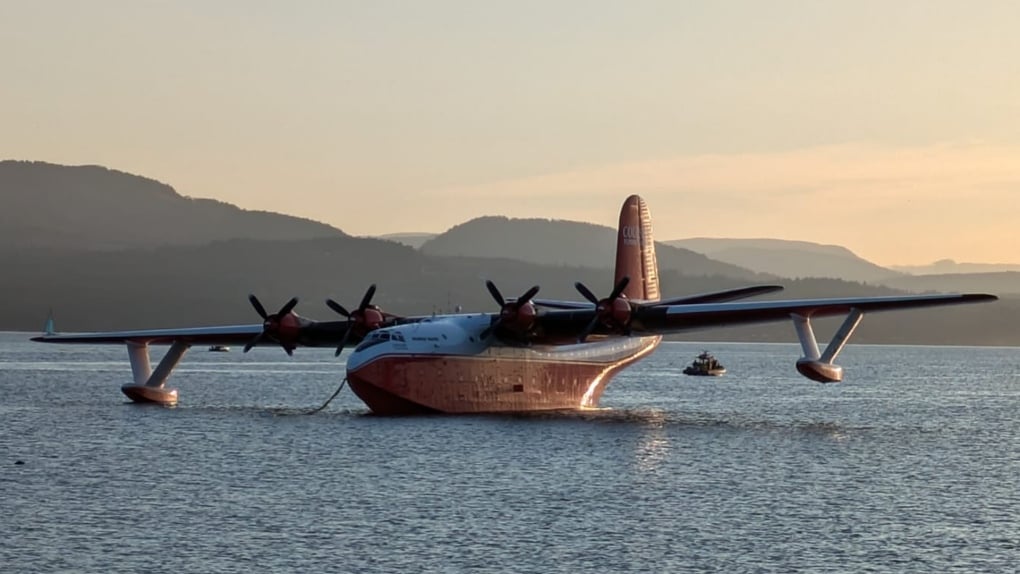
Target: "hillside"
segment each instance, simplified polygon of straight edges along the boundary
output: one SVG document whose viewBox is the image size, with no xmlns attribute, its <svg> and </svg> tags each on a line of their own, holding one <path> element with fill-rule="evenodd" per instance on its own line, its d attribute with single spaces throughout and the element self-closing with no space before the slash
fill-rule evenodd
<svg viewBox="0 0 1020 574">
<path fill-rule="evenodd" d="M 245 238 L 292 240 L 343 236 L 340 230 L 318 222 L 274 213 L 244 210 L 223 202 L 182 196 L 169 185 L 147 178 L 96 166 L 63 166 L 40 162 L 0 161 L 0 244 L 3 248 L 118 249 L 167 245 L 201 245 L 212 241 Z"/>
<path fill-rule="evenodd" d="M 854 281 L 875 282 L 898 276 L 903 273 L 876 265 L 858 256 L 844 247 L 800 241 L 768 239 L 691 238 L 664 242 L 670 245 L 687 249 L 712 258 L 761 273 L 767 273 L 782 277 L 794 278 L 809 277 L 826 277 Z"/>
<path fill-rule="evenodd" d="M 499 216 L 485 216 L 463 223 L 425 242 L 421 248 L 423 253 L 434 255 L 514 259 L 542 265 L 564 265 L 595 268 L 610 268 L 615 260 L 616 230 L 609 227 L 587 223 L 559 220 L 510 218 Z M 713 260 L 701 254 L 656 242 L 659 268 L 674 270 L 688 276 L 715 276 L 762 281 L 769 279 L 737 266 Z"/>
</svg>

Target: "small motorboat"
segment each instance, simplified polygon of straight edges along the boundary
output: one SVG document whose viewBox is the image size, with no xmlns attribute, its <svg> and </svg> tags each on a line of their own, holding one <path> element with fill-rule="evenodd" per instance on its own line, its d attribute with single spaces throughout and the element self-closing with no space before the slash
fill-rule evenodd
<svg viewBox="0 0 1020 574">
<path fill-rule="evenodd" d="M 692 363 L 684 369 L 683 373 L 687 375 L 696 376 L 720 376 L 726 373 L 726 368 L 720 363 L 707 351 L 703 351 Z"/>
<path fill-rule="evenodd" d="M 229 352 L 231 347 L 223 345 L 213 345 L 208 348 L 208 352 Z"/>
</svg>

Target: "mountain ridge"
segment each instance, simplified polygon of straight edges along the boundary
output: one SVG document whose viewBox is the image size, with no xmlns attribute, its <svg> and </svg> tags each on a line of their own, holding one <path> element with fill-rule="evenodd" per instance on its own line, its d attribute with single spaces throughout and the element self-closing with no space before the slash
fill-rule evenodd
<svg viewBox="0 0 1020 574">
<path fill-rule="evenodd" d="M 770 273 L 783 277 L 795 278 L 810 277 L 830 277 L 853 281 L 880 283 L 887 279 L 900 276 L 901 272 L 882 267 L 860 257 L 845 247 L 801 241 L 760 238 L 754 239 L 714 238 L 691 238 L 667 241 L 669 245 L 687 248 L 718 260 L 759 272 Z"/>
<path fill-rule="evenodd" d="M 497 257 L 520 260 L 543 265 L 575 265 L 584 267 L 607 268 L 614 264 L 617 236 L 617 229 L 592 223 L 538 218 L 511 218 L 503 216 L 482 216 L 457 225 L 423 243 L 420 249 L 426 254 L 450 256 Z M 657 257 L 660 269 L 673 269 L 686 275 L 720 276 L 750 280 L 762 280 L 775 279 L 774 275 L 756 273 L 741 267 L 718 261 L 692 251 L 656 242 Z"/>
<path fill-rule="evenodd" d="M 0 160 L 0 245 L 8 249 L 47 247 L 72 249 L 111 250 L 162 245 L 195 245 L 220 240 L 244 238 L 299 239 L 346 235 L 340 230 L 320 222 L 271 212 L 246 210 L 225 202 L 184 196 L 169 185 L 150 178 L 93 165 L 65 166 L 43 162 Z"/>
</svg>

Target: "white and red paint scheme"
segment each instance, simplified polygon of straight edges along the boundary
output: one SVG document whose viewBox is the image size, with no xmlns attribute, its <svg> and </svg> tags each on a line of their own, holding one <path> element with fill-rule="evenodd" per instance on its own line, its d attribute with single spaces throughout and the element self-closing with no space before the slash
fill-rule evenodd
<svg viewBox="0 0 1020 574">
<path fill-rule="evenodd" d="M 761 301 L 733 301 L 782 289 L 771 284 L 661 300 L 649 209 L 636 194 L 625 199 L 619 218 L 614 288 L 609 296 L 599 300 L 585 285 L 575 284 L 587 302 L 537 300 L 538 285 L 516 299 L 506 301 L 491 282 L 486 283 L 501 309 L 495 313 L 402 317 L 384 313 L 370 302 L 376 288 L 372 286 L 352 313 L 330 299 L 327 305 L 347 319 L 323 323 L 294 314 L 295 298 L 270 315 L 253 295 L 249 300 L 263 319 L 263 324 L 76 334 L 46 334 L 32 340 L 53 343 L 127 344 L 134 382 L 121 388 L 132 401 L 175 404 L 178 392 L 165 386 L 168 378 L 191 345 L 245 345 L 245 350 L 263 343 L 279 344 L 289 353 L 299 347 L 336 347 L 338 355 L 348 342 L 359 342 L 346 361 L 349 386 L 377 414 L 518 412 L 596 407 L 607 384 L 617 372 L 654 351 L 664 334 L 719 326 L 791 320 L 805 353 L 796 363 L 797 372 L 817 382 L 840 382 L 843 369 L 833 363 L 866 312 L 994 301 L 992 294 L 966 294 Z M 845 315 L 847 319 L 821 352 L 810 324 L 813 317 Z M 171 345 L 155 371 L 149 364 L 150 345 Z"/>
<path fill-rule="evenodd" d="M 406 414 L 424 412 L 514 412 L 594 407 L 613 374 L 653 351 L 662 337 L 603 337 L 589 342 L 558 345 L 507 345 L 478 337 L 491 321 L 487 314 L 440 317 L 375 331 L 369 334 L 347 360 L 347 374 L 350 387 L 375 413 Z"/>
</svg>

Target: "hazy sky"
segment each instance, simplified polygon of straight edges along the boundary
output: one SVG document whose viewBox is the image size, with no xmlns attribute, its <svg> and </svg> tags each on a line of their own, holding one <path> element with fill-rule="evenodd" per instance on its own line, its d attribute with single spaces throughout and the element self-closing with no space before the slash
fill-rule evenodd
<svg viewBox="0 0 1020 574">
<path fill-rule="evenodd" d="M 641 193 L 651 206 L 656 237 L 771 237 L 840 244 L 879 264 L 917 264 L 945 257 L 972 262 L 1020 262 L 1020 1 L 619 1 L 363 1 L 3 0 L 0 4 L 0 158 L 101 165 L 166 181 L 183 194 L 313 218 L 355 234 L 443 230 L 471 218 L 490 214 L 582 220 L 613 225 L 626 194 Z"/>
</svg>

